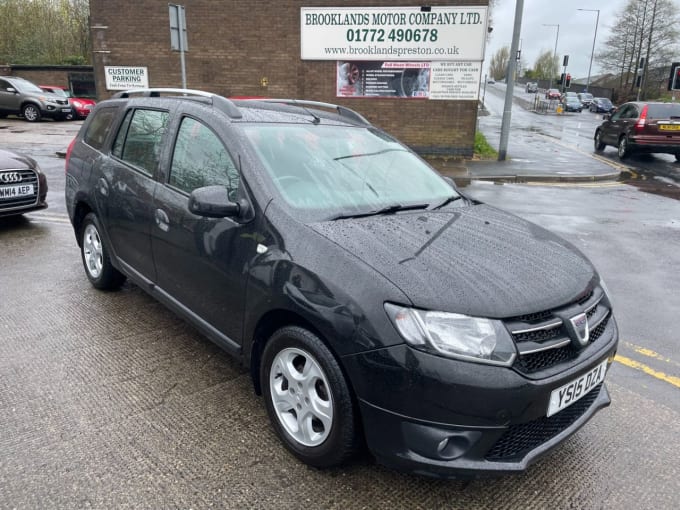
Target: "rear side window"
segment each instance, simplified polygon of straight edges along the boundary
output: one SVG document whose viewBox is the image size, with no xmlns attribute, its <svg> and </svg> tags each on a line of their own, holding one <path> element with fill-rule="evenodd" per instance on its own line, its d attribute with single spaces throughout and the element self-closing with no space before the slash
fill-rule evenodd
<svg viewBox="0 0 680 510">
<path fill-rule="evenodd" d="M 212 185 L 222 185 L 227 187 L 230 200 L 235 201 L 237 197 L 240 179 L 237 169 L 221 141 L 214 132 L 197 120 L 188 117 L 183 119 L 178 133 L 168 182 L 172 186 L 188 193 L 197 188 Z"/>
<path fill-rule="evenodd" d="M 144 173 L 150 176 L 154 173 L 159 161 L 162 140 L 166 130 L 168 119 L 168 112 L 155 110 L 136 109 L 128 111 L 122 124 L 116 136 L 112 152 L 114 156 L 136 167 Z"/>
<path fill-rule="evenodd" d="M 676 119 L 680 118 L 680 104 L 667 103 L 663 104 L 648 104 L 647 119 L 670 119 L 674 118 Z"/>
<path fill-rule="evenodd" d="M 84 136 L 84 142 L 96 149 L 101 150 L 102 147 L 111 128 L 112 123 L 116 110 L 112 108 L 105 108 L 98 111 L 90 122 L 87 130 Z"/>
</svg>

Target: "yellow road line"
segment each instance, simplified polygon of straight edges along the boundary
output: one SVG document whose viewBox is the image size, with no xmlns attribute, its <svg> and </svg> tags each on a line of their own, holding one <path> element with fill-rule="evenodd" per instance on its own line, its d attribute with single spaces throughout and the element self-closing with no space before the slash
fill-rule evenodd
<svg viewBox="0 0 680 510">
<path fill-rule="evenodd" d="M 633 350 L 637 353 L 651 358 L 671 364 L 680 367 L 680 363 L 664 356 L 652 350 L 645 347 L 634 344 L 626 341 L 627 342 L 622 342 L 625 346 Z"/>
<path fill-rule="evenodd" d="M 618 182 L 609 181 L 575 182 L 534 182 L 530 181 L 520 184 L 531 186 L 567 187 L 571 188 L 576 187 L 593 188 L 610 187 L 624 187 L 625 184 Z"/>
<path fill-rule="evenodd" d="M 560 146 L 580 153 L 584 155 L 588 156 L 616 169 L 630 172 L 636 178 L 638 177 L 637 173 L 629 166 L 609 160 L 609 159 L 591 152 L 585 151 L 576 146 L 565 143 L 560 140 L 541 133 L 535 133 L 539 136 L 541 136 Z"/>
<path fill-rule="evenodd" d="M 671 376 L 659 371 L 655 370 L 650 367 L 632 359 L 617 354 L 615 357 L 615 361 L 634 369 L 639 370 L 650 376 L 668 383 L 680 389 L 680 377 Z"/>
</svg>

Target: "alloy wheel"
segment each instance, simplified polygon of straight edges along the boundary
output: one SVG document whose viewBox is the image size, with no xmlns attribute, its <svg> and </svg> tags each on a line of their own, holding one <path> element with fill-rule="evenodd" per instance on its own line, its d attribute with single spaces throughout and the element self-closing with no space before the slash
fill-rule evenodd
<svg viewBox="0 0 680 510">
<path fill-rule="evenodd" d="M 317 360 L 306 351 L 296 348 L 288 348 L 279 352 L 273 360 L 269 377 L 272 402 L 277 418 L 290 436 L 300 444 L 309 447 L 314 447 L 323 443 L 331 432 L 334 416 L 332 398 L 328 380 Z"/>
<path fill-rule="evenodd" d="M 103 266 L 103 246 L 98 232 L 96 228 L 93 224 L 88 224 L 85 228 L 83 236 L 83 248 L 82 246 L 86 269 L 92 278 L 98 278 L 101 274 Z"/>
</svg>

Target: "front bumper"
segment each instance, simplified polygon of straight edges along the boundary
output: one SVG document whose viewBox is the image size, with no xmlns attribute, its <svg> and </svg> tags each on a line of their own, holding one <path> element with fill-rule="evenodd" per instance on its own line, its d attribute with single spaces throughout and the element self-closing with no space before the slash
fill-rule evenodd
<svg viewBox="0 0 680 510">
<path fill-rule="evenodd" d="M 546 416 L 552 391 L 578 378 L 607 359 L 610 365 L 617 349 L 618 331 L 613 317 L 603 335 L 594 343 L 584 349 L 578 359 L 530 376 L 514 369 L 453 360 L 421 352 L 404 344 L 350 356 L 343 359 L 358 398 L 367 445 L 378 461 L 388 466 L 409 472 L 440 477 L 476 477 L 523 471 L 534 461 L 559 444 L 581 427 L 599 410 L 609 405 L 610 399 L 603 382 L 579 400 L 550 417 Z"/>
<path fill-rule="evenodd" d="M 522 472 L 531 464 L 557 446 L 579 429 L 599 410 L 609 405 L 611 401 L 605 385 L 601 384 L 581 399 L 559 413 L 548 418 L 544 417 L 522 424 L 505 427 L 476 428 L 418 421 L 398 415 L 363 402 L 360 406 L 364 422 L 372 425 L 366 429 L 366 439 L 376 460 L 387 467 L 410 473 L 443 478 L 473 478 Z"/>
</svg>

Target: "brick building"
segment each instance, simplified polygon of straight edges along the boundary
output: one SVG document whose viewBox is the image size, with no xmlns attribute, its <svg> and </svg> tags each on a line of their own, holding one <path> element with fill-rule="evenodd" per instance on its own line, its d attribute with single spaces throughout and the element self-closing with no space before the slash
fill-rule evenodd
<svg viewBox="0 0 680 510">
<path fill-rule="evenodd" d="M 297 0 L 182 0 L 186 13 L 188 51 L 185 55 L 187 87 L 215 92 L 227 96 L 258 96 L 307 99 L 342 104 L 360 112 L 373 123 L 391 133 L 440 166 L 449 158 L 472 156 L 477 111 L 477 100 L 427 100 L 381 97 L 366 99 L 336 97 L 337 60 L 301 60 L 301 7 L 348 7 L 346 2 L 319 0 L 310 3 Z M 168 4 L 167 0 L 90 0 L 90 25 L 96 88 L 100 99 L 111 96 L 116 90 L 106 90 L 105 66 L 138 66 L 147 68 L 149 87 L 180 87 L 182 83 L 179 53 L 171 50 Z M 350 5 L 357 7 L 413 7 L 412 0 L 357 0 Z M 488 6 L 488 0 L 465 0 L 460 6 Z M 433 7 L 457 5 L 456 1 L 433 1 L 427 4 Z"/>
</svg>

